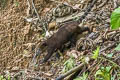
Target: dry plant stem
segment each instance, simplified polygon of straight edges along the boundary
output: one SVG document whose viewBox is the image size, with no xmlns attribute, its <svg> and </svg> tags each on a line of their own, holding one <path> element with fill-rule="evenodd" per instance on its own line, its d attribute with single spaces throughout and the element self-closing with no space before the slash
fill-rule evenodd
<svg viewBox="0 0 120 80">
<path fill-rule="evenodd" d="M 115 9 L 117 6 L 117 0 L 113 0 L 114 6 Z"/>
<path fill-rule="evenodd" d="M 37 15 L 39 22 L 41 21 L 40 17 L 35 7 L 33 0 L 32 1 L 32 5 L 35 11 L 35 12 Z M 43 28 L 45 31 L 46 33 L 47 30 L 45 26 L 43 26 Z M 28 0 L 29 2 L 30 4 L 30 1 Z"/>
<path fill-rule="evenodd" d="M 111 60 L 108 59 L 104 57 L 97 57 L 104 60 L 106 60 L 112 64 L 120 69 L 120 66 Z"/>
<path fill-rule="evenodd" d="M 66 76 L 66 80 L 70 80 L 71 76 L 72 76 L 77 72 L 75 72 L 73 73 L 67 77 Z"/>
<path fill-rule="evenodd" d="M 61 80 L 65 78 L 67 76 L 75 72 L 80 69 L 81 69 L 81 67 L 86 63 L 81 63 L 81 64 L 74 68 L 70 70 L 64 74 L 60 76 L 57 78 L 55 79 L 57 80 Z"/>
<path fill-rule="evenodd" d="M 30 76 L 32 77 L 28 77 L 28 79 L 33 80 L 45 80 L 43 78 L 39 77 L 34 77 Z"/>
<path fill-rule="evenodd" d="M 104 6 L 109 0 L 104 0 L 104 2 L 100 4 L 97 8 L 100 8 Z"/>
<path fill-rule="evenodd" d="M 81 64 L 78 66 L 72 69 L 66 73 L 62 75 L 55 79 L 57 80 L 61 80 L 65 78 L 67 76 L 73 73 L 81 68 L 84 64 L 83 62 L 82 64 Z M 107 47 L 101 50 L 100 49 L 100 54 L 103 50 L 104 51 L 109 48 L 115 46 L 115 42 L 114 44 Z M 114 62 L 109 60 L 105 58 L 105 59 L 111 63 L 116 65 L 116 66 L 120 68 L 120 66 L 115 63 Z M 100 64 L 101 60 L 100 62 L 97 64 Z M 101 59 L 101 58 L 100 57 L 100 59 Z M 102 57 L 102 59 L 103 59 L 103 58 Z"/>
<path fill-rule="evenodd" d="M 106 47 L 100 50 L 100 53 L 108 49 L 109 48 L 111 48 L 115 46 L 116 44 L 117 43 L 113 43 L 113 44 Z"/>
<path fill-rule="evenodd" d="M 90 69 L 91 68 L 92 70 L 91 70 L 91 72 L 89 73 L 88 78 L 93 72 L 96 68 L 99 65 L 100 66 L 102 63 L 101 63 L 102 62 L 102 59 L 99 60 L 99 62 L 97 62 L 97 60 L 94 61 L 94 65 L 91 66 L 90 68 L 87 69 Z M 95 64 L 96 61 L 97 63 Z M 93 67 L 92 69 L 91 67 Z M 96 65 L 94 66 L 94 65 Z"/>
<path fill-rule="evenodd" d="M 119 78 L 118 75 L 119 74 L 118 71 L 116 71 L 115 69 L 113 70 L 115 74 L 114 73 L 114 78 Z"/>
<path fill-rule="evenodd" d="M 51 1 L 59 4 L 63 3 L 64 2 L 53 0 L 49 0 Z"/>
<path fill-rule="evenodd" d="M 17 73 L 10 79 L 13 80 L 17 77 L 22 75 L 23 72 L 22 73 L 21 71 Z"/>
<path fill-rule="evenodd" d="M 104 51 L 115 46 L 116 44 L 116 42 L 112 44 L 102 49 L 101 49 L 99 53 L 106 57 L 108 56 L 104 53 L 101 53 Z"/>
<path fill-rule="evenodd" d="M 28 7 L 30 7 L 30 2 L 31 1 L 27 0 L 28 4 Z"/>
<path fill-rule="evenodd" d="M 120 55 L 119 55 L 117 56 L 116 56 L 114 61 L 118 60 L 119 58 L 120 60 Z"/>
</svg>

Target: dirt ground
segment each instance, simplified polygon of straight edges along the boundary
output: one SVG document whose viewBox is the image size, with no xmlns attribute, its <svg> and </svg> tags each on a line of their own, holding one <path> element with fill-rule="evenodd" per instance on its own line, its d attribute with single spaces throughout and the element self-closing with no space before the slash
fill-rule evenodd
<svg viewBox="0 0 120 80">
<path fill-rule="evenodd" d="M 54 78 L 58 76 L 61 72 L 59 72 L 63 67 L 64 60 L 63 62 L 62 59 L 54 61 L 52 62 L 54 63 L 48 63 L 45 65 L 41 65 L 38 67 L 30 67 L 30 66 L 35 50 L 34 50 L 37 45 L 38 42 L 43 38 L 42 35 L 41 30 L 35 30 L 31 22 L 26 21 L 25 17 L 26 18 L 32 17 L 34 16 L 28 14 L 35 14 L 35 12 L 33 13 L 29 13 L 29 9 L 28 2 L 27 0 L 5 0 L 8 2 L 5 4 L 0 4 L 5 6 L 0 12 L 0 74 L 7 75 L 5 74 L 11 73 L 12 76 L 19 72 L 20 71 L 26 71 L 26 75 L 28 80 L 35 80 L 31 78 L 35 77 L 37 73 L 37 77 L 38 76 L 46 77 L 47 79 L 45 80 L 54 80 Z M 107 27 L 108 30 L 110 26 L 110 16 L 115 7 L 116 7 L 112 0 L 105 0 L 109 2 L 105 3 L 104 2 L 106 1 L 102 0 L 98 0 L 97 4 L 98 6 L 93 8 L 93 9 L 87 17 L 86 20 L 85 26 L 90 26 L 94 27 L 94 31 L 97 31 L 97 29 L 100 29 L 101 35 L 105 33 L 104 29 Z M 37 10 L 40 16 L 44 17 L 48 11 L 55 7 L 62 2 L 62 3 L 66 3 L 65 2 L 72 6 L 76 8 L 78 5 L 75 6 L 75 4 L 78 4 L 76 0 L 75 1 L 69 0 L 55 0 L 51 1 L 47 0 L 35 0 L 35 3 L 34 1 Z M 67 54 L 63 57 L 67 59 L 68 59 L 69 56 Z M 111 52 L 114 50 L 110 49 L 112 50 L 105 51 L 107 52 Z M 66 52 L 63 53 L 67 53 L 69 50 L 68 48 Z M 119 66 L 120 66 L 120 65 L 119 61 L 117 61 Z M 85 0 L 83 0 L 84 4 L 85 6 Z M 107 42 L 102 44 L 106 45 L 107 43 Z M 84 52 L 86 51 L 80 51 L 80 53 Z M 54 1 L 58 2 L 57 4 L 55 3 L 54 2 Z M 91 50 L 88 50 L 89 54 Z M 24 80 L 22 77 L 20 80 Z M 108 43 L 108 44 L 112 44 L 110 43 Z M 105 61 L 104 65 L 106 63 Z M 120 54 L 115 54 L 118 55 Z M 39 57 L 42 58 L 44 57 Z M 89 79 L 92 80 L 94 79 Z"/>
</svg>

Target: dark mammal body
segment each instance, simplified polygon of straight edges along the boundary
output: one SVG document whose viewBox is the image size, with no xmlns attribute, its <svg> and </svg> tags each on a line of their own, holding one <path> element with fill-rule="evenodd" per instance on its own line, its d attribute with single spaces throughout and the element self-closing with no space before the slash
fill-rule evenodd
<svg viewBox="0 0 120 80">
<path fill-rule="evenodd" d="M 61 48 L 62 46 L 63 45 L 69 41 L 71 37 L 75 35 L 76 33 L 78 33 L 76 34 L 81 33 L 85 31 L 89 31 L 89 29 L 90 28 L 86 27 L 81 28 L 78 26 L 81 22 L 87 15 L 91 9 L 94 5 L 97 0 L 91 0 L 90 3 L 90 4 L 83 15 L 79 18 L 79 20 L 74 21 L 70 21 L 66 23 L 62 26 L 60 28 L 55 34 L 52 35 L 54 36 L 52 36 L 45 41 L 41 46 L 47 46 L 47 52 L 48 52 L 46 56 L 44 58 L 43 62 L 46 62 L 52 55 L 56 50 Z"/>
<path fill-rule="evenodd" d="M 56 50 L 61 48 L 63 44 L 64 44 L 70 40 L 71 37 L 72 39 L 72 35 L 73 37 L 75 33 L 80 33 L 85 31 L 89 31 L 89 28 L 87 27 L 81 28 L 77 26 L 79 25 L 78 22 L 74 21 L 70 21 L 72 22 L 69 22 L 60 28 L 57 33 L 56 33 L 48 39 L 47 38 L 46 42 L 43 44 L 47 46 L 47 51 L 48 53 L 45 57 L 43 61 L 44 62 L 46 62 L 52 55 Z"/>
</svg>

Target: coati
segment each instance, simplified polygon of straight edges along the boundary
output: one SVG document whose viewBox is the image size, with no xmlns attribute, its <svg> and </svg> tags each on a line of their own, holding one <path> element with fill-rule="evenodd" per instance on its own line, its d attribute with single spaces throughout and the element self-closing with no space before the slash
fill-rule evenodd
<svg viewBox="0 0 120 80">
<path fill-rule="evenodd" d="M 82 20 L 86 17 L 88 13 L 94 5 L 95 4 L 97 0 L 91 0 L 89 5 L 85 11 L 85 12 L 79 19 L 79 20 L 74 21 L 76 20 L 70 21 L 69 21 L 59 28 L 59 30 L 49 38 L 45 41 L 43 42 L 41 46 L 47 46 L 47 55 L 45 56 L 43 61 L 42 62 L 42 63 L 47 62 L 47 61 L 58 48 L 59 50 L 62 46 L 63 45 L 69 41 L 72 36 L 77 33 L 77 34 L 81 33 L 85 31 L 89 31 L 89 28 L 87 27 L 80 28 L 78 25 L 80 24 Z"/>
</svg>

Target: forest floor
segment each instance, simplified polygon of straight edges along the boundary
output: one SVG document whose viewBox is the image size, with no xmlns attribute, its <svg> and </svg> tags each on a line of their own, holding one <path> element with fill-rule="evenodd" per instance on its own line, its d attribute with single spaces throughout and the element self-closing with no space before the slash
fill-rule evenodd
<svg viewBox="0 0 120 80">
<path fill-rule="evenodd" d="M 91 33 L 86 32 L 82 34 L 78 35 L 77 41 L 75 46 L 73 47 L 66 47 L 62 53 L 64 53 L 58 60 L 55 55 L 52 56 L 48 62 L 43 64 L 39 64 L 39 61 L 43 59 L 46 53 L 46 51 L 40 56 L 36 58 L 36 64 L 33 64 L 32 60 L 36 50 L 37 46 L 41 41 L 46 39 L 49 36 L 56 32 L 59 28 L 58 26 L 62 24 L 66 21 L 74 17 L 75 16 L 81 16 L 84 11 L 84 10 L 88 5 L 89 0 L 34 0 L 35 7 L 39 15 L 39 17 L 36 13 L 34 8 L 32 4 L 32 0 L 1 0 L 0 5 L 0 79 L 3 74 L 4 78 L 8 78 L 8 74 L 12 79 L 15 78 L 18 80 L 55 80 L 55 78 L 68 71 L 69 68 L 77 66 L 83 63 L 88 63 L 83 65 L 80 70 L 82 71 L 77 75 L 82 77 L 81 78 L 75 80 L 79 80 L 92 80 L 97 80 L 96 77 L 101 76 L 110 77 L 107 75 L 111 75 L 112 80 L 120 80 L 120 51 L 117 51 L 116 48 L 120 43 L 120 30 L 111 30 L 110 27 L 110 17 L 113 11 L 119 4 L 120 6 L 120 2 L 116 0 L 97 0 L 92 10 L 85 19 L 80 25 L 80 26 L 84 27 L 88 27 L 93 29 Z M 98 50 L 99 56 L 96 60 L 93 59 L 91 60 L 90 56 L 93 55 L 93 50 L 96 54 Z M 48 28 L 46 29 L 51 33 L 47 35 L 46 36 L 44 30 L 44 26 Z M 67 80 L 71 80 L 69 75 L 66 79 Z M 39 18 L 40 16 L 40 22 L 38 22 Z M 109 69 L 107 73 L 107 68 L 111 68 Z M 66 45 L 66 46 L 70 43 L 64 45 Z M 95 74 L 97 75 L 95 78 Z M 107 79 L 105 80 L 109 80 L 111 79 Z M 90 58 L 90 61 L 86 61 L 89 60 Z M 72 54 L 72 59 L 71 57 Z"/>
</svg>

